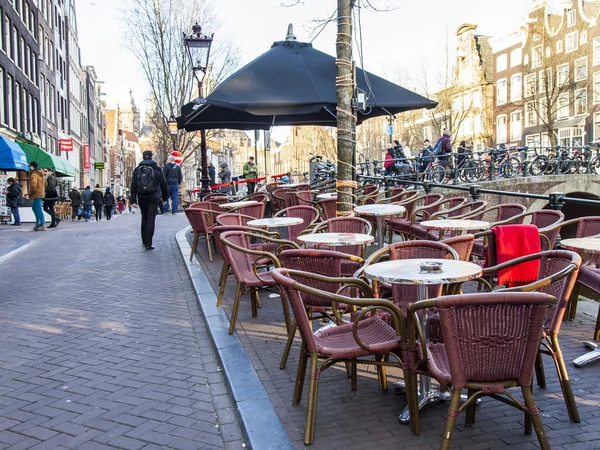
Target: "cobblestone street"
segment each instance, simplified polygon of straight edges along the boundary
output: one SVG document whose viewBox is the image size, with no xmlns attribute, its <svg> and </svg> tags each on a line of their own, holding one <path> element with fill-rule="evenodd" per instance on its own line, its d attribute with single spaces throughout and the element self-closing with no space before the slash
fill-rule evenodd
<svg viewBox="0 0 600 450">
<path fill-rule="evenodd" d="M 184 214 L 158 217 L 154 251 L 144 251 L 139 236 L 139 214 L 115 217 L 113 221 L 62 223 L 58 228 L 41 233 L 32 233 L 30 223 L 20 228 L 2 227 L 0 233 L 3 242 L 31 239 L 31 245 L 1 262 L 0 303 L 0 448 L 152 449 L 157 448 L 243 448 L 239 425 L 180 254 L 173 235 L 187 224 Z"/>
</svg>

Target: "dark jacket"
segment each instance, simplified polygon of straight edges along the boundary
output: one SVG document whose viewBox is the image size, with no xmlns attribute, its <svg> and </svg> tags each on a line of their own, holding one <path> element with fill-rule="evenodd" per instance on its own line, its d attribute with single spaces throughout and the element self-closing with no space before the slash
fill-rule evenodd
<svg viewBox="0 0 600 450">
<path fill-rule="evenodd" d="M 105 207 L 106 206 L 114 206 L 114 194 L 113 196 L 112 192 L 105 192 L 103 199 Z"/>
<path fill-rule="evenodd" d="M 71 205 L 75 207 L 77 207 L 81 205 L 81 194 L 78 190 L 72 189 L 69 194 L 69 198 L 71 199 Z"/>
<path fill-rule="evenodd" d="M 57 179 L 54 174 L 49 174 L 46 179 L 45 194 L 45 198 L 48 199 L 58 199 L 57 187 L 58 185 Z"/>
<path fill-rule="evenodd" d="M 439 154 L 435 156 L 437 156 L 439 161 L 444 164 L 448 162 L 449 155 L 452 151 L 452 145 L 451 141 L 449 137 L 444 135 L 437 141 L 442 143 L 439 146 Z M 438 143 L 436 143 L 436 147 L 438 147 Z"/>
<path fill-rule="evenodd" d="M 93 202 L 94 206 L 102 206 L 103 204 L 103 196 L 102 192 L 100 188 L 95 188 L 93 192 L 92 193 L 91 198 Z"/>
<path fill-rule="evenodd" d="M 216 170 L 214 166 L 215 165 L 209 165 L 208 168 L 208 172 L 211 184 L 211 185 L 215 185 L 216 183 Z"/>
<path fill-rule="evenodd" d="M 180 166 L 176 165 L 172 163 L 167 163 L 163 169 L 164 176 L 166 181 L 167 185 L 174 185 L 181 184 L 183 180 Z"/>
<path fill-rule="evenodd" d="M 8 207 L 15 208 L 19 207 L 19 201 L 21 197 L 22 193 L 22 189 L 21 185 L 17 182 L 18 183 L 13 183 L 9 185 L 6 191 L 6 203 Z"/>
<path fill-rule="evenodd" d="M 90 206 L 93 204 L 92 199 L 92 191 L 88 189 L 85 189 L 81 195 L 83 201 L 83 205 L 86 206 Z"/>
<path fill-rule="evenodd" d="M 155 161 L 151 160 L 143 160 L 133 172 L 132 181 L 130 192 L 130 203 L 138 203 L 138 197 L 149 197 L 153 196 L 160 199 L 161 195 L 164 200 L 168 197 L 168 192 L 166 180 L 162 171 Z M 153 167 L 156 179 L 159 184 L 158 190 L 157 188 L 154 193 L 142 194 L 137 194 L 137 186 L 138 168 L 143 165 L 149 165 Z"/>
</svg>

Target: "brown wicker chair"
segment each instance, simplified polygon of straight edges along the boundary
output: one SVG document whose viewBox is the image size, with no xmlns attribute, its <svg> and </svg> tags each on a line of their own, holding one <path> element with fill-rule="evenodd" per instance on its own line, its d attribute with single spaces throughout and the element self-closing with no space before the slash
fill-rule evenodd
<svg viewBox="0 0 600 450">
<path fill-rule="evenodd" d="M 525 412 L 525 432 L 530 434 L 532 421 L 542 450 L 551 450 L 532 392 L 532 381 L 537 352 L 548 307 L 557 301 L 545 293 L 529 292 L 514 293 L 492 293 L 450 296 L 413 303 L 408 307 L 408 354 L 415 355 L 407 358 L 410 362 L 410 386 L 415 386 L 417 374 L 434 377 L 443 389 L 452 386 L 452 397 L 448 411 L 446 426 L 443 434 L 441 448 L 449 450 L 456 419 L 462 411 L 466 409 L 466 425 L 471 425 L 475 422 L 477 398 L 484 395 L 490 396 Z M 428 344 L 419 325 L 419 310 L 436 307 L 439 312 L 441 325 L 445 338 L 445 343 Z M 419 434 L 420 422 L 416 395 L 408 395 L 411 413 L 411 424 L 414 433 Z M 519 401 L 507 389 L 520 386 L 524 400 L 524 404 Z M 465 388 L 468 392 L 468 399 L 461 404 L 461 395 Z"/>
<path fill-rule="evenodd" d="M 315 207 L 316 203 L 313 199 L 313 192 L 309 190 L 298 190 L 300 191 L 295 191 L 294 193 L 296 197 L 296 204 L 302 206 L 302 205 Z"/>
<path fill-rule="evenodd" d="M 260 302 L 258 292 L 259 288 L 274 287 L 276 284 L 272 277 L 272 272 L 259 272 L 259 267 L 265 265 L 265 259 L 269 260 L 278 268 L 279 263 L 275 256 L 269 252 L 250 249 L 250 238 L 267 239 L 263 235 L 239 231 L 226 231 L 219 236 L 223 245 L 223 250 L 226 254 L 227 261 L 237 281 L 237 287 L 230 321 L 229 334 L 234 332 L 242 296 L 246 290 L 250 289 L 252 317 L 257 317 L 258 307 Z M 286 330 L 290 331 L 291 325 L 287 300 L 283 297 L 281 298 Z"/>
<path fill-rule="evenodd" d="M 418 220 L 423 221 L 444 218 L 451 219 L 462 215 L 471 209 L 469 201 L 464 197 L 453 197 L 444 199 L 436 204 L 434 208 L 428 207 L 418 208 L 413 214 L 413 219 L 408 234 L 410 238 L 426 240 L 430 238 L 427 234 L 431 232 L 416 221 Z M 438 237 L 439 240 L 439 232 Z"/>
<path fill-rule="evenodd" d="M 255 217 L 250 216 L 237 213 L 222 213 L 217 216 L 216 219 L 218 225 L 223 226 L 231 225 L 236 226 L 247 226 L 247 222 L 252 221 L 250 220 L 255 220 Z"/>
<path fill-rule="evenodd" d="M 411 226 L 416 222 L 418 212 L 426 215 L 428 217 L 438 211 L 443 198 L 442 194 L 433 193 L 431 194 L 427 194 L 422 197 L 410 197 L 410 199 L 403 204 L 402 202 L 395 202 L 395 204 L 401 204 L 405 207 L 407 211 L 404 218 L 396 218 L 388 221 L 387 225 L 389 232 L 389 242 L 391 245 L 393 233 L 397 233 L 401 235 L 404 241 L 409 239 Z M 421 200 L 422 200 L 424 206 L 416 207 L 417 201 Z"/>
<path fill-rule="evenodd" d="M 190 262 L 193 258 L 193 256 L 197 248 L 200 236 L 203 235 L 207 243 L 207 248 L 209 257 L 209 261 L 213 261 L 211 246 L 211 239 L 213 239 L 213 233 L 212 229 L 216 226 L 216 217 L 221 213 L 211 208 L 210 202 L 200 202 L 184 210 L 184 212 L 192 228 L 194 235 L 190 257 Z"/>
<path fill-rule="evenodd" d="M 578 274 L 576 287 L 573 291 L 571 303 L 576 304 L 579 293 L 580 286 L 583 286 L 589 289 L 593 292 L 600 295 L 600 269 L 589 265 L 580 266 L 579 274 Z M 600 340 L 600 304 L 599 306 L 595 328 L 593 336 L 593 340 Z"/>
<path fill-rule="evenodd" d="M 321 220 L 326 220 L 331 219 L 336 217 L 337 205 L 337 199 L 333 198 L 331 199 L 323 199 L 316 202 L 320 209 Z"/>
<path fill-rule="evenodd" d="M 474 241 L 474 235 L 470 234 L 464 234 L 464 235 L 448 238 L 441 241 L 440 242 L 449 246 L 454 249 L 458 256 L 459 260 L 464 261 L 469 261 Z"/>
<path fill-rule="evenodd" d="M 266 204 L 263 202 L 258 202 L 259 203 L 244 206 L 238 209 L 238 212 L 243 215 L 252 217 L 255 219 L 260 219 L 264 218 Z"/>
<path fill-rule="evenodd" d="M 286 269 L 274 269 L 273 278 L 278 284 L 283 295 L 288 297 L 298 324 L 302 340 L 301 351 L 292 405 L 298 405 L 301 400 L 307 364 L 310 360 L 308 394 L 304 443 L 308 445 L 314 442 L 319 380 L 321 372 L 339 362 L 350 363 L 353 371 L 352 388 L 356 387 L 355 383 L 356 364 L 363 364 L 379 366 L 398 365 L 401 343 L 405 338 L 405 325 L 400 311 L 388 301 L 376 299 L 356 299 L 313 288 L 298 281 L 302 279 L 338 284 L 338 280 L 303 272 Z M 329 327 L 313 334 L 308 316 L 306 312 L 305 299 L 307 295 L 320 297 L 332 304 L 335 302 L 365 308 L 361 311 L 359 319 L 378 310 L 385 310 L 392 318 L 393 326 L 388 325 L 375 314 L 368 318 L 339 326 Z M 398 362 L 389 361 L 390 357 L 395 358 Z M 403 369 L 406 379 L 409 371 Z M 325 360 L 320 366 L 318 360 Z"/>
<path fill-rule="evenodd" d="M 303 219 L 303 223 L 287 227 L 289 240 L 296 241 L 298 234 L 308 227 L 317 222 L 320 214 L 316 208 L 309 206 L 292 206 L 278 212 L 274 217 L 278 217 L 282 216 L 299 218 Z"/>
<path fill-rule="evenodd" d="M 317 224 L 313 231 L 314 233 L 323 232 L 348 233 L 367 234 L 371 234 L 372 227 L 370 222 L 362 218 L 356 217 L 340 217 L 338 218 L 332 218 Z M 335 246 L 337 247 L 319 246 L 318 248 L 323 249 L 327 249 L 357 256 L 363 258 L 365 257 L 365 245 L 353 245 L 351 246 Z M 359 268 L 357 267 L 350 272 L 346 269 L 341 272 L 346 276 L 351 276 Z"/>
<path fill-rule="evenodd" d="M 468 215 L 463 218 L 467 219 L 471 219 L 475 216 L 480 218 L 476 220 L 485 220 L 489 218 L 490 224 L 490 229 L 496 226 L 505 224 L 507 220 L 512 219 L 511 224 L 516 224 L 523 223 L 525 217 L 519 218 L 527 209 L 522 205 L 514 203 L 507 203 L 498 205 L 488 208 L 473 215 L 474 216 Z M 472 253 L 482 260 L 485 256 L 485 240 L 480 238 L 476 235 L 476 237 Z"/>
</svg>

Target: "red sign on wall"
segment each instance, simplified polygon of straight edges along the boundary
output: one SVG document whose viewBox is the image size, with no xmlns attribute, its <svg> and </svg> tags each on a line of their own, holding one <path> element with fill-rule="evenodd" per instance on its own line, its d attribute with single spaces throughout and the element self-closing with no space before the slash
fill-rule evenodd
<svg viewBox="0 0 600 450">
<path fill-rule="evenodd" d="M 63 151 L 67 152 L 69 151 L 73 151 L 73 143 L 72 139 L 59 139 L 59 151 Z"/>
<path fill-rule="evenodd" d="M 83 147 L 83 166 L 84 170 L 89 171 L 91 168 L 90 152 L 90 148 L 89 144 L 84 144 Z"/>
</svg>

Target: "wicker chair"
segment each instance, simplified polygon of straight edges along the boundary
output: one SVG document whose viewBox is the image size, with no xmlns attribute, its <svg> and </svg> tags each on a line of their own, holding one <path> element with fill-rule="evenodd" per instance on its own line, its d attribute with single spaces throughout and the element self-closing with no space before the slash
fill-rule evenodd
<svg viewBox="0 0 600 450">
<path fill-rule="evenodd" d="M 217 224 L 220 226 L 225 226 L 229 225 L 236 226 L 247 226 L 247 223 L 252 220 L 255 220 L 255 217 L 239 214 L 241 213 L 221 213 L 216 218 Z"/>
<path fill-rule="evenodd" d="M 364 281 L 348 278 L 341 278 L 344 261 L 353 261 L 356 257 L 335 251 L 303 249 L 299 250 L 284 250 L 278 255 L 282 267 L 287 269 L 303 271 L 336 279 L 338 282 L 324 282 L 305 277 L 301 281 L 306 285 L 333 293 L 338 293 L 343 284 L 358 287 L 363 297 L 374 297 L 370 288 Z M 304 300 L 307 314 L 310 321 L 321 319 L 327 319 L 333 323 L 340 325 L 344 323 L 342 315 L 350 309 L 344 304 L 334 308 L 330 300 L 307 294 Z M 280 364 L 280 369 L 284 369 L 286 364 L 297 328 L 296 320 L 294 320 Z"/>
<path fill-rule="evenodd" d="M 464 234 L 464 235 L 448 238 L 441 241 L 440 242 L 449 246 L 457 253 L 459 260 L 464 261 L 469 261 L 474 241 L 474 235 L 470 234 Z"/>
<path fill-rule="evenodd" d="M 267 193 L 263 192 L 255 192 L 255 193 L 248 195 L 247 198 L 248 200 L 252 200 L 265 203 L 269 200 L 269 197 Z"/>
<path fill-rule="evenodd" d="M 558 299 L 557 305 L 549 310 L 543 330 L 540 352 L 536 361 L 536 370 L 538 385 L 544 389 L 546 383 L 541 354 L 546 354 L 552 357 L 556 367 L 564 398 L 571 421 L 579 424 L 580 420 L 567 369 L 564 360 L 558 338 L 559 331 L 566 311 L 568 302 L 576 282 L 581 261 L 580 256 L 573 252 L 564 250 L 552 250 L 526 256 L 492 267 L 483 269 L 482 277 L 489 279 L 499 271 L 527 261 L 540 260 L 540 266 L 537 280 L 527 285 L 509 288 L 500 288 L 494 292 L 527 292 L 536 291 L 552 295 Z M 491 288 L 489 282 L 485 282 L 488 288 Z"/>
<path fill-rule="evenodd" d="M 245 206 L 238 209 L 238 212 L 243 215 L 252 217 L 255 219 L 260 219 L 264 218 L 266 203 L 262 202 L 258 202 L 258 203 Z"/>
<path fill-rule="evenodd" d="M 249 242 L 250 238 L 267 239 L 262 235 L 240 231 L 225 231 L 220 237 L 227 260 L 237 282 L 236 292 L 230 321 L 229 334 L 234 332 L 242 296 L 249 288 L 251 300 L 252 317 L 257 317 L 259 303 L 260 303 L 258 291 L 261 288 L 274 287 L 276 284 L 272 277 L 272 272 L 259 272 L 259 267 L 265 265 L 265 259 L 269 260 L 277 267 L 279 263 L 275 256 L 271 252 L 252 250 Z M 288 334 L 291 329 L 289 310 L 286 298 L 281 297 L 283 314 Z"/>
<path fill-rule="evenodd" d="M 323 199 L 316 202 L 320 210 L 321 220 L 328 220 L 336 217 L 337 205 L 337 199 L 334 198 L 330 199 Z"/>
<path fill-rule="evenodd" d="M 192 228 L 194 235 L 191 251 L 190 260 L 191 261 L 197 248 L 200 236 L 203 235 L 207 243 L 207 248 L 209 257 L 209 261 L 213 261 L 211 246 L 211 239 L 213 239 L 213 228 L 217 225 L 216 218 L 220 213 L 212 209 L 209 209 L 211 205 L 206 202 L 200 202 L 199 206 L 194 205 L 191 207 L 184 210 L 187 218 Z M 206 209 L 202 208 L 203 203 Z"/>
<path fill-rule="evenodd" d="M 294 193 L 296 197 L 296 204 L 302 206 L 311 206 L 315 207 L 317 203 L 313 201 L 313 192 L 309 190 L 298 190 L 300 191 L 295 191 Z"/>
<path fill-rule="evenodd" d="M 279 189 L 275 191 L 271 196 L 275 201 L 277 205 L 276 208 L 277 211 L 282 210 L 290 206 L 292 206 L 290 200 L 290 196 L 294 190 L 286 189 Z"/>
<path fill-rule="evenodd" d="M 476 216 L 480 218 L 476 220 L 485 220 L 486 218 L 490 218 L 490 229 L 496 226 L 505 224 L 507 220 L 512 219 L 511 224 L 523 223 L 525 217 L 519 218 L 527 209 L 522 205 L 514 203 L 507 203 L 494 206 L 472 215 L 468 215 L 463 218 L 467 219 L 471 219 Z M 482 260 L 485 256 L 485 240 L 480 238 L 476 235 L 476 237 L 472 253 Z"/>
<path fill-rule="evenodd" d="M 436 204 L 434 208 L 428 207 L 418 208 L 413 214 L 414 217 L 408 233 L 409 237 L 416 239 L 429 239 L 429 235 L 430 231 L 424 227 L 420 223 L 416 223 L 419 215 L 421 221 L 432 220 L 443 218 L 451 219 L 462 215 L 471 209 L 471 205 L 467 199 L 463 197 L 451 197 L 443 200 Z"/>
<path fill-rule="evenodd" d="M 572 300 L 570 301 L 571 307 L 576 304 L 579 293 L 580 286 L 584 286 L 586 288 L 599 295 L 600 295 L 600 269 L 589 265 L 585 265 L 580 267 L 576 285 L 572 295 Z M 599 306 L 595 328 L 593 336 L 593 340 L 600 340 L 600 304 Z"/>
<path fill-rule="evenodd" d="M 556 299 L 545 293 L 492 293 L 450 296 L 409 304 L 407 337 L 409 342 L 407 353 L 415 355 L 410 358 L 410 386 L 415 386 L 417 374 L 434 377 L 442 388 L 452 387 L 452 396 L 442 440 L 441 449 L 449 449 L 457 415 L 466 409 L 466 425 L 471 426 L 475 422 L 477 397 L 484 395 L 490 396 L 525 412 L 525 431 L 530 434 L 532 421 L 542 450 L 551 450 L 532 392 L 532 380 L 539 343 L 548 306 L 556 303 Z M 446 339 L 443 344 L 429 344 L 423 335 L 419 323 L 418 311 L 434 307 L 438 309 L 442 328 Z M 410 410 L 418 412 L 411 415 L 411 424 L 414 433 L 419 434 L 420 422 L 416 395 L 408 395 Z M 520 387 L 524 398 L 524 405 L 506 390 L 515 387 Z M 468 390 L 468 399 L 461 404 L 461 395 L 464 388 Z"/>
<path fill-rule="evenodd" d="M 402 236 L 403 240 L 407 240 L 410 235 L 411 226 L 415 223 L 418 214 L 420 213 L 428 218 L 439 210 L 443 198 L 443 194 L 433 193 L 421 197 L 423 204 L 421 207 L 416 208 L 416 202 L 421 199 L 417 198 L 412 198 L 409 202 L 412 206 L 410 212 L 407 204 L 402 205 L 407 209 L 405 217 L 393 219 L 388 222 L 389 238 L 389 242 L 391 245 L 393 233 L 397 233 Z"/>
<path fill-rule="evenodd" d="M 292 206 L 278 212 L 274 217 L 278 217 L 282 216 L 299 218 L 303 219 L 303 223 L 287 227 L 289 240 L 296 241 L 298 234 L 308 227 L 318 221 L 319 213 L 316 208 L 309 206 Z"/>
<path fill-rule="evenodd" d="M 310 360 L 308 394 L 304 443 L 308 445 L 314 443 L 319 377 L 324 370 L 339 362 L 350 363 L 353 371 L 352 388 L 356 388 L 355 381 L 356 364 L 363 364 L 379 366 L 398 365 L 401 343 L 405 337 L 404 321 L 399 310 L 388 301 L 376 299 L 359 299 L 333 294 L 327 291 L 314 288 L 299 282 L 302 278 L 337 284 L 337 280 L 303 272 L 284 269 L 274 269 L 272 277 L 278 284 L 283 295 L 288 297 L 298 324 L 302 340 L 301 351 L 292 405 L 298 405 L 301 400 L 307 364 Z M 330 303 L 334 302 L 366 308 L 360 312 L 363 316 L 378 310 L 385 310 L 393 319 L 394 326 L 388 325 L 375 314 L 371 317 L 344 325 L 331 327 L 313 334 L 306 311 L 305 300 L 307 295 L 319 296 Z M 398 362 L 390 362 L 389 357 L 396 358 Z M 326 360 L 319 366 L 319 359 Z M 408 371 L 404 369 L 405 377 L 408 377 Z"/>
</svg>

